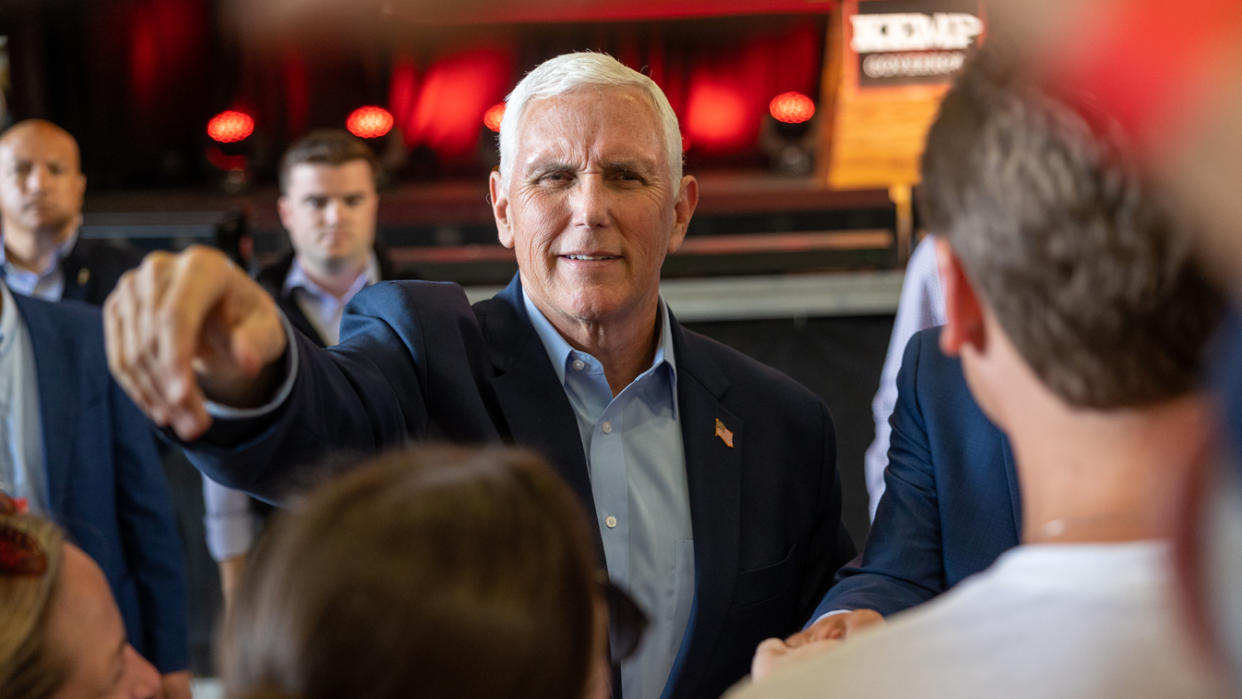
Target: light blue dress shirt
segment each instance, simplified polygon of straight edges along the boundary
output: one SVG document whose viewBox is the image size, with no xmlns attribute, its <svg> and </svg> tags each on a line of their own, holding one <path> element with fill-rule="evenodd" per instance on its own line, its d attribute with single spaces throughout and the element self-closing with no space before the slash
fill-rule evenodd
<svg viewBox="0 0 1242 699">
<path fill-rule="evenodd" d="M 53 253 L 47 265 L 42 271 L 34 272 L 20 268 L 7 260 L 7 253 L 0 244 L 0 266 L 4 271 L 6 284 L 13 290 L 25 295 L 49 301 L 60 301 L 63 295 L 65 281 L 63 271 L 60 267 L 60 262 L 73 248 L 78 238 L 78 232 L 76 228 Z"/>
<path fill-rule="evenodd" d="M 15 497 L 26 498 L 31 513 L 46 514 L 50 508 L 46 481 L 38 389 L 33 350 L 29 334 L 8 288 L 0 283 L 0 410 L 0 489 Z"/>
<path fill-rule="evenodd" d="M 677 405 L 676 366 L 667 307 L 660 300 L 660 340 L 651 366 L 614 397 L 598 360 L 592 355 L 573 349 L 531 301 L 523 289 L 523 299 L 533 327 L 542 342 L 574 412 L 588 467 L 599 528 L 610 578 L 632 595 L 652 619 L 645 638 L 633 656 L 622 664 L 622 689 L 626 699 L 656 698 L 662 694 L 686 630 L 694 595 L 694 566 L 693 541 L 683 443 Z"/>
<path fill-rule="evenodd" d="M 523 301 L 534 330 L 542 342 L 574 412 L 589 471 L 599 528 L 610 578 L 633 596 L 652 621 L 637 651 L 622 664 L 622 690 L 626 699 L 645 699 L 661 697 L 685 635 L 693 604 L 695 585 L 694 549 L 683 441 L 678 408 L 675 358 L 667 306 L 660 300 L 660 339 L 652 364 L 614 398 L 598 359 L 572 348 L 523 292 Z M 290 341 L 285 378 L 272 401 L 255 408 L 239 409 L 207 401 L 207 411 L 215 417 L 250 418 L 267 415 L 281 405 L 292 391 L 299 361 L 296 343 Z M 294 331 L 282 314 L 286 335 L 291 338 Z"/>
</svg>

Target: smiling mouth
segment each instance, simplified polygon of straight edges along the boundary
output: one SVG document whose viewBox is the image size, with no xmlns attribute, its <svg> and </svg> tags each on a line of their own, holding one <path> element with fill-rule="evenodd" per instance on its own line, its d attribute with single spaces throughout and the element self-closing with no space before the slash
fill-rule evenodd
<svg viewBox="0 0 1242 699">
<path fill-rule="evenodd" d="M 567 259 L 578 261 L 604 261 L 608 260 L 619 259 L 619 256 L 607 255 L 593 255 L 572 254 L 568 255 L 562 255 Z"/>
</svg>

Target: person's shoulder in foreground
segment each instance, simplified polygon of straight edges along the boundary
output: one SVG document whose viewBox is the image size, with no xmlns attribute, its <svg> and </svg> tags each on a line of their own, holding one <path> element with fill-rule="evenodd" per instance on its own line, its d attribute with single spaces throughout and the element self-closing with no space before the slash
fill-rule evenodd
<svg viewBox="0 0 1242 699">
<path fill-rule="evenodd" d="M 755 675 L 773 674 L 738 696 L 783 696 L 814 685 L 819 693 L 846 696 L 1220 696 L 1218 681 L 1180 623 L 1168 554 L 1176 487 L 1209 451 L 1211 406 L 1198 388 L 1209 341 L 1219 325 L 1224 303 L 1197 266 L 1182 231 L 1111 140 L 1095 133 L 1072 111 L 1025 79 L 1016 55 L 994 38 L 969 60 L 942 104 L 923 155 L 923 202 L 929 226 L 938 231 L 937 252 L 944 278 L 947 321 L 938 341 L 945 354 L 957 356 L 976 404 L 1009 438 L 1021 489 L 1021 545 L 940 600 L 897 616 L 884 628 L 792 647 L 772 638 L 756 654 Z M 823 654 L 799 669 L 793 661 Z"/>
</svg>

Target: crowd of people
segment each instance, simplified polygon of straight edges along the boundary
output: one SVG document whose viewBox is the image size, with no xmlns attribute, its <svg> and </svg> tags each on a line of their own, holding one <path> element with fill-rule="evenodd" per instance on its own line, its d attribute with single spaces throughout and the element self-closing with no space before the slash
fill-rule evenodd
<svg viewBox="0 0 1242 699">
<path fill-rule="evenodd" d="M 927 135 L 919 203 L 929 230 L 907 298 L 935 312 L 901 310 L 876 410 L 891 429 L 879 434 L 872 531 L 859 552 L 843 526 L 833 423 L 822 399 L 782 374 L 682 326 L 658 292 L 662 262 L 683 243 L 698 201 L 698 181 L 683 172 L 678 120 L 655 82 L 602 53 L 569 53 L 539 64 L 508 95 L 489 200 L 501 244 L 515 251 L 519 272 L 497 296 L 471 305 L 457 284 L 393 280 L 375 240 L 377 166 L 367 146 L 340 132 L 312 132 L 289 150 L 281 166 L 279 212 L 294 251 L 253 279 L 220 251 L 202 247 L 126 260 L 77 238 L 84 183 L 73 138 L 47 121 L 22 121 L 0 136 L 0 192 L 7 287 L 0 285 L 0 400 L 6 447 L 0 459 L 0 697 L 188 696 L 183 573 L 154 433 L 203 472 L 211 540 L 229 601 L 216 652 L 226 696 L 241 699 L 344 697 L 750 697 L 813 696 L 1226 697 L 1242 689 L 1242 609 L 1229 594 L 1242 576 L 1242 475 L 1231 439 L 1242 435 L 1238 363 L 1229 352 L 1228 279 L 1208 278 L 1200 258 L 1217 253 L 1143 171 L 1124 138 L 1032 78 L 1025 55 L 992 38 L 965 63 Z"/>
</svg>

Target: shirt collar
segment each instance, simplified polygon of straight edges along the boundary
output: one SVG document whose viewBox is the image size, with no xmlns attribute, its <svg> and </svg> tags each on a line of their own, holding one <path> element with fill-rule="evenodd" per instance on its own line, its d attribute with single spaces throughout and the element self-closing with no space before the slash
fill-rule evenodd
<svg viewBox="0 0 1242 699">
<path fill-rule="evenodd" d="M 571 353 L 575 351 L 535 305 L 523 286 L 522 298 L 528 316 L 551 361 L 559 382 L 564 385 L 567 365 L 571 358 Z M 659 302 L 659 316 L 661 325 L 660 338 L 652 363 L 652 369 L 666 363 L 669 370 L 670 383 L 675 386 L 676 382 L 676 363 L 667 305 L 661 296 Z"/>
<path fill-rule="evenodd" d="M 58 268 L 60 261 L 72 251 L 79 236 L 79 229 L 75 227 L 67 237 L 53 252 L 46 267 L 35 274 L 36 278 L 42 279 L 48 276 Z M 0 267 L 9 267 L 6 251 L 3 244 L 0 244 Z M 0 243 L 2 243 L 2 236 L 0 236 Z"/>
<path fill-rule="evenodd" d="M 282 286 L 282 295 L 287 296 L 295 289 L 301 288 L 318 297 L 332 297 L 332 294 L 321 287 L 308 275 L 301 264 L 298 256 L 294 255 L 291 266 Z M 355 295 L 365 287 L 380 280 L 378 260 L 373 250 L 363 271 L 357 278 L 340 303 L 345 304 Z"/>
<path fill-rule="evenodd" d="M 12 349 L 16 340 L 17 333 L 21 319 L 12 294 L 5 284 L 0 283 L 0 301 L 3 305 L 0 309 L 0 357 L 6 356 Z"/>
</svg>

